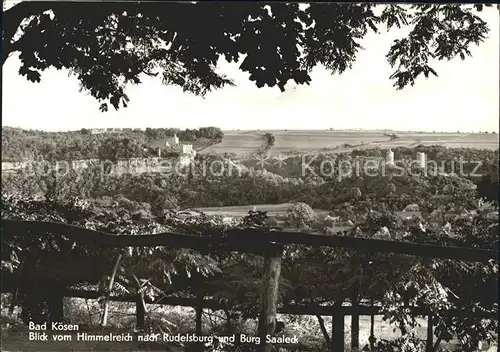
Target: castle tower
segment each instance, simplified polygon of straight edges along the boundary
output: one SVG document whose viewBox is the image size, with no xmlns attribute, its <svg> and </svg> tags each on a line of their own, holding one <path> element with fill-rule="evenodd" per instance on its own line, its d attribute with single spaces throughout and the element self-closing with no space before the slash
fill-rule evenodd
<svg viewBox="0 0 500 352">
<path fill-rule="evenodd" d="M 418 152 L 417 154 L 417 158 L 418 164 L 421 168 L 425 168 L 426 166 L 427 161 L 426 158 L 426 154 L 423 152 Z"/>
<path fill-rule="evenodd" d="M 178 147 L 180 143 L 179 140 L 179 139 L 175 132 L 173 137 L 168 137 L 166 138 L 165 147 L 170 148 L 174 147 Z"/>
<path fill-rule="evenodd" d="M 386 163 L 390 165 L 394 165 L 394 153 L 390 148 L 387 153 L 386 159 Z"/>
</svg>

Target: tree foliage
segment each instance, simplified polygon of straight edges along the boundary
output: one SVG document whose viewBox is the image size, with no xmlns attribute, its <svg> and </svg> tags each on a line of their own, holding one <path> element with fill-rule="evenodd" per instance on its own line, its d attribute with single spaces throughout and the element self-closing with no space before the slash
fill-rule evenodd
<svg viewBox="0 0 500 352">
<path fill-rule="evenodd" d="M 342 73 L 351 67 L 361 47 L 361 41 L 369 31 L 379 32 L 383 25 L 389 30 L 394 27 L 407 27 L 411 30 L 406 37 L 395 40 L 387 55 L 388 62 L 395 70 L 391 77 L 397 90 L 413 84 L 419 75 L 438 75 L 431 66 L 433 59 L 440 60 L 471 56 L 471 45 L 481 44 L 490 29 L 477 14 L 485 5 L 390 5 L 379 8 L 371 4 L 338 4 L 314 3 L 304 6 L 294 3 L 238 3 L 178 2 L 68 2 L 24 1 L 4 11 L 3 64 L 11 53 L 18 52 L 21 60 L 20 74 L 34 82 L 41 81 L 41 72 L 50 67 L 69 70 L 79 81 L 83 90 L 87 91 L 101 103 L 101 111 L 107 111 L 109 102 L 115 109 L 130 103 L 125 91 L 127 84 L 140 84 L 142 74 L 160 77 L 163 83 L 179 86 L 185 91 L 200 95 L 234 82 L 216 70 L 219 58 L 238 63 L 241 70 L 250 74 L 250 78 L 258 87 L 277 86 L 283 91 L 287 82 L 291 80 L 298 84 L 309 84 L 311 68 L 323 64 L 331 73 Z"/>
<path fill-rule="evenodd" d="M 417 204 L 423 215 L 450 212 L 457 216 L 462 207 L 475 209 L 477 196 L 493 201 L 498 198 L 498 151 L 483 151 L 472 153 L 468 150 L 436 148 L 447 152 L 443 155 L 435 157 L 437 162 L 467 156 L 482 163 L 478 171 L 482 177 L 460 177 L 442 174 L 419 177 L 409 175 L 393 176 L 389 173 L 371 177 L 346 177 L 339 182 L 335 177 L 327 176 L 316 181 L 307 181 L 295 173 L 303 166 L 287 161 L 291 169 L 266 171 L 242 164 L 238 165 L 239 169 L 230 166 L 227 159 L 220 157 L 200 156 L 189 169 L 178 173 L 147 172 L 132 174 L 110 175 L 98 164 L 71 170 L 61 169 L 57 175 L 54 163 L 46 172 L 46 164 L 36 165 L 30 170 L 21 170 L 3 175 L 2 184 L 4 191 L 43 196 L 49 191 L 57 193 L 62 200 L 66 196 L 85 197 L 96 199 L 120 195 L 133 201 L 149 203 L 154 210 L 195 207 L 234 206 L 302 202 L 316 209 L 330 211 L 344 221 L 355 221 L 363 212 L 370 210 L 383 212 L 403 211 L 408 205 Z M 371 155 L 352 158 L 344 153 L 335 156 L 336 160 L 363 164 L 363 160 L 370 160 Z M 318 157 L 310 166 L 318 171 L 323 158 Z M 471 172 L 477 164 L 464 165 L 464 173 Z M 352 198 L 354 188 L 360 189 L 361 194 L 358 200 Z M 224 168 L 222 173 L 212 171 L 222 164 Z M 284 172 L 293 176 L 281 176 L 273 172 Z M 378 150 L 367 150 L 369 154 Z M 402 152 L 412 152 L 405 148 Z M 388 190 L 388 184 L 394 185 Z"/>
</svg>

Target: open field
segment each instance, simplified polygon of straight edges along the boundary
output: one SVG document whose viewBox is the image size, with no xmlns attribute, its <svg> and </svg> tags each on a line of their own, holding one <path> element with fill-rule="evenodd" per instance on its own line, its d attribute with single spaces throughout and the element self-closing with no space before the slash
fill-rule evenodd
<svg viewBox="0 0 500 352">
<path fill-rule="evenodd" d="M 272 132 L 276 140 L 275 144 L 271 150 L 271 155 L 294 153 L 305 153 L 317 151 L 332 152 L 338 149 L 343 149 L 364 144 L 368 145 L 374 142 L 389 141 L 389 137 L 385 136 L 381 133 L 359 132 L 346 132 L 324 131 L 276 131 Z"/>
<path fill-rule="evenodd" d="M 354 149 L 375 148 L 415 147 L 419 145 L 438 145 L 453 148 L 462 148 L 495 149 L 499 148 L 498 134 L 468 134 L 446 133 L 426 133 L 422 134 L 405 132 L 397 134 L 399 138 L 392 140 L 381 132 L 349 131 L 345 132 L 341 131 L 305 130 L 267 130 L 265 131 L 224 131 L 224 138 L 222 142 L 205 149 L 202 153 L 235 153 L 241 156 L 246 156 L 258 152 L 264 141 L 263 137 L 264 133 L 269 132 L 275 136 L 275 144 L 270 151 L 271 155 L 298 153 L 327 152 L 349 152 Z"/>
<path fill-rule="evenodd" d="M 210 154 L 235 153 L 241 156 L 247 156 L 258 152 L 264 142 L 263 136 L 264 132 L 234 132 L 228 131 L 230 132 L 224 132 L 224 137 L 221 143 L 214 144 L 200 151 L 201 154 Z"/>
<path fill-rule="evenodd" d="M 235 206 L 213 207 L 198 208 L 196 209 L 210 215 L 221 215 L 235 217 L 243 217 L 247 215 L 249 211 L 253 209 L 254 205 L 245 205 L 243 206 Z M 257 210 L 263 211 L 267 211 L 270 216 L 280 215 L 284 215 L 287 211 L 292 205 L 292 203 L 284 203 L 280 204 L 256 204 L 255 206 Z M 329 211 L 318 209 L 313 210 L 319 215 L 327 215 Z"/>
</svg>

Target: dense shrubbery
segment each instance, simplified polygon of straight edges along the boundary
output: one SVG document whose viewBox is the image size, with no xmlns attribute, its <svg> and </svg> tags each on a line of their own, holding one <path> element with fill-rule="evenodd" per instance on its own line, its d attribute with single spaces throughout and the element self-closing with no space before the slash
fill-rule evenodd
<svg viewBox="0 0 500 352">
<path fill-rule="evenodd" d="M 353 175 L 338 179 L 326 179 L 319 177 L 284 177 L 268 171 L 233 163 L 223 158 L 211 156 L 198 156 L 193 165 L 176 174 L 145 173 L 141 174 L 105 175 L 102 169 L 98 166 L 68 172 L 63 175 L 50 174 L 45 176 L 30 175 L 21 171 L 16 174 L 7 174 L 1 179 L 4 189 L 30 194 L 40 194 L 50 189 L 64 197 L 69 195 L 96 198 L 107 196 L 121 195 L 134 201 L 150 203 L 153 208 L 159 208 L 226 206 L 285 203 L 297 201 L 309 204 L 314 208 L 342 212 L 346 211 L 345 203 L 353 203 L 354 198 L 357 209 L 362 209 L 370 206 L 374 209 L 401 210 L 409 204 L 418 204 L 422 210 L 430 213 L 441 205 L 453 206 L 457 202 L 470 202 L 477 195 L 494 201 L 498 196 L 498 179 L 494 180 L 495 166 L 491 165 L 475 188 L 474 180 L 453 176 L 403 176 L 393 175 L 390 170 L 377 176 Z"/>
<path fill-rule="evenodd" d="M 396 161 L 400 161 L 400 165 L 407 164 L 416 159 L 416 152 L 425 152 L 429 163 L 428 175 L 450 173 L 454 172 L 474 182 L 478 187 L 479 196 L 492 200 L 498 201 L 499 177 L 498 170 L 499 150 L 483 150 L 468 148 L 447 148 L 439 146 L 420 146 L 416 148 L 397 147 L 393 149 Z M 342 178 L 354 179 L 348 177 L 349 167 L 354 175 L 357 167 L 361 172 L 359 177 L 355 177 L 357 183 L 366 178 L 366 183 L 377 182 L 382 179 L 387 180 L 390 172 L 379 170 L 376 176 L 365 176 L 365 167 L 371 169 L 368 163 L 371 163 L 384 160 L 387 150 L 378 148 L 355 150 L 351 153 L 323 154 L 289 157 L 281 163 L 274 160 L 268 160 L 265 165 L 265 169 L 274 174 L 289 178 L 300 178 L 309 183 L 315 185 L 325 183 L 336 185 Z M 321 203 L 330 203 L 330 200 L 319 198 L 316 194 L 308 199 L 300 199 L 317 208 L 325 208 Z M 258 162 L 254 160 L 247 160 L 242 163 L 249 167 L 258 167 Z M 398 179 L 409 180 L 409 177 L 400 177 L 402 171 L 396 168 L 394 180 Z M 397 186 L 398 193 L 406 193 L 401 191 L 401 181 Z M 416 168 L 411 171 L 416 174 Z M 435 170 L 436 165 L 440 170 Z"/>
</svg>

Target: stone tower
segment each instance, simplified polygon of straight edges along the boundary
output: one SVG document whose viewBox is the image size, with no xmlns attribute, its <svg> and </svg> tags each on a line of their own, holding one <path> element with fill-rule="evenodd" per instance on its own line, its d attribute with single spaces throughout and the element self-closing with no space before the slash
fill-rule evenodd
<svg viewBox="0 0 500 352">
<path fill-rule="evenodd" d="M 386 159 L 386 163 L 390 165 L 394 165 L 394 153 L 390 148 L 387 153 Z"/>
</svg>

